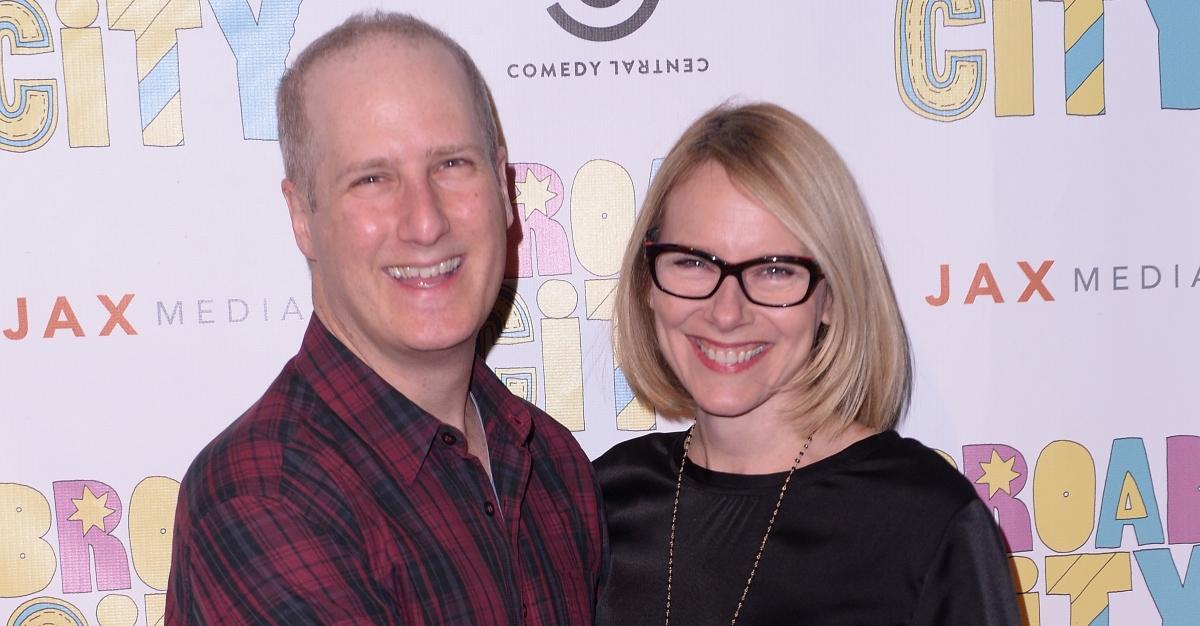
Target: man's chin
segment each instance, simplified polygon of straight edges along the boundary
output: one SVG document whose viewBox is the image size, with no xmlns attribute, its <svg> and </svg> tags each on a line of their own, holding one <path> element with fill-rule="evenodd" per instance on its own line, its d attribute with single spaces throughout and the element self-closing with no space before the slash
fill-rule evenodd
<svg viewBox="0 0 1200 626">
<path fill-rule="evenodd" d="M 397 349 L 404 352 L 410 352 L 417 355 L 426 354 L 433 356 L 440 354 L 468 348 L 473 350 L 478 330 L 472 327 L 467 327 L 460 329 L 441 329 L 437 332 L 415 334 L 396 338 L 390 342 Z"/>
</svg>

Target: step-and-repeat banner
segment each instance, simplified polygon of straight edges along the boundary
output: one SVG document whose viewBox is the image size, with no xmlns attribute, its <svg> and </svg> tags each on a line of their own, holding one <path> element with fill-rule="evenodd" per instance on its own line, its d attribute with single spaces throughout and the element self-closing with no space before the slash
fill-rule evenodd
<svg viewBox="0 0 1200 626">
<path fill-rule="evenodd" d="M 902 431 L 938 449 L 972 481 L 1003 527 L 1029 624 L 1200 624 L 1200 453 L 1195 366 L 1200 337 L 1200 4 L 1191 0 L 800 0 L 789 2 L 690 0 L 323 1 L 314 0 L 0 0 L 0 600 L 0 626 L 161 624 L 178 480 L 197 451 L 252 403 L 295 350 L 312 311 L 306 267 L 294 244 L 283 199 L 272 96 L 286 60 L 353 11 L 377 7 L 414 12 L 449 31 L 474 55 L 494 91 L 508 143 L 521 237 L 502 296 L 512 307 L 484 330 L 496 343 L 487 360 L 511 388 L 571 428 L 591 457 L 646 430 L 681 428 L 635 398 L 614 361 L 610 340 L 612 303 L 621 252 L 658 160 L 692 118 L 728 98 L 775 101 L 802 115 L 828 136 L 851 164 L 876 220 L 917 356 L 916 396 Z"/>
</svg>

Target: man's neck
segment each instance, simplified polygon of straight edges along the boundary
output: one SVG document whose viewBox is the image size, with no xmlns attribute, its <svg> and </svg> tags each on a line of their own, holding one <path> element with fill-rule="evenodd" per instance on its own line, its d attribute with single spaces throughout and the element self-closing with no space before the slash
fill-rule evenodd
<svg viewBox="0 0 1200 626">
<path fill-rule="evenodd" d="M 461 355 L 440 354 L 433 358 L 404 361 L 393 359 L 362 359 L 387 382 L 414 403 L 441 421 L 464 432 L 474 355 L 473 346 L 469 346 Z"/>
<path fill-rule="evenodd" d="M 437 351 L 418 352 L 391 350 L 355 336 L 334 324 L 321 319 L 328 331 L 385 381 L 415 404 L 441 421 L 465 432 L 466 410 L 475 355 L 473 341 Z"/>
</svg>

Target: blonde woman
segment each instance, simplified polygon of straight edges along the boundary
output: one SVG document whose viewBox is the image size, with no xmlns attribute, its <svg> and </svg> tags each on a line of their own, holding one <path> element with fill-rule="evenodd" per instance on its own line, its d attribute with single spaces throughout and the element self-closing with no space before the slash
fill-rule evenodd
<svg viewBox="0 0 1200 626">
<path fill-rule="evenodd" d="M 663 413 L 694 417 L 695 425 L 685 432 L 652 434 L 620 444 L 595 461 L 606 504 L 613 559 L 611 573 L 598 607 L 598 625 L 640 624 L 1020 624 L 998 529 L 968 482 L 932 450 L 893 431 L 908 402 L 912 376 L 908 340 L 872 224 L 847 166 L 822 136 L 800 118 L 770 103 L 714 109 L 695 122 L 669 152 L 650 190 L 625 256 L 617 302 L 617 349 L 624 372 L 635 389 Z"/>
</svg>

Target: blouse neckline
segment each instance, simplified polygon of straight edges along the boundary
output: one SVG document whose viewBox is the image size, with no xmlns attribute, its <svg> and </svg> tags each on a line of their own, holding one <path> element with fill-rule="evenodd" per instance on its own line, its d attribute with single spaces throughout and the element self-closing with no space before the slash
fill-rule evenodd
<svg viewBox="0 0 1200 626">
<path fill-rule="evenodd" d="M 729 491 L 754 495 L 760 493 L 777 493 L 788 471 L 765 474 L 740 474 L 716 471 L 700 466 L 690 459 L 683 470 L 684 478 L 689 482 L 720 491 Z M 900 435 L 893 430 L 887 430 L 866 437 L 829 456 L 814 463 L 797 468 L 792 478 L 793 483 L 808 480 L 834 471 L 898 440 Z M 672 449 L 672 472 L 677 474 L 683 450 L 685 435 L 681 434 Z"/>
</svg>

